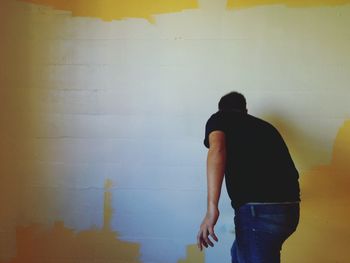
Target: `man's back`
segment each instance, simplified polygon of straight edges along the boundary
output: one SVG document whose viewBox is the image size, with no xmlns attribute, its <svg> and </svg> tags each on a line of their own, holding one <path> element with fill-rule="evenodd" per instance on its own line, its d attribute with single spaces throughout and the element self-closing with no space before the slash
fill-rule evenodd
<svg viewBox="0 0 350 263">
<path fill-rule="evenodd" d="M 226 138 L 227 159 L 225 173 L 226 186 L 234 208 L 237 208 L 242 205 L 249 202 L 260 202 L 264 203 L 273 202 L 291 202 L 300 200 L 299 195 L 298 173 L 283 139 L 277 130 L 269 123 L 253 116 L 245 113 L 232 110 L 226 111 L 219 111 L 211 116 L 206 125 L 206 135 L 204 143 L 209 148 L 208 137 L 211 131 L 218 130 L 224 131 Z"/>
</svg>

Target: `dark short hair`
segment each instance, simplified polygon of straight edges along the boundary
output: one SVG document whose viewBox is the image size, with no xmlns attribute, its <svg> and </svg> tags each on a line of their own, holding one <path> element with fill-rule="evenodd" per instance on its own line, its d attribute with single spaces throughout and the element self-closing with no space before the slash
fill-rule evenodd
<svg viewBox="0 0 350 263">
<path fill-rule="evenodd" d="M 235 110 L 246 111 L 246 100 L 244 96 L 240 93 L 233 91 L 223 96 L 220 100 L 218 104 L 219 111 L 220 110 Z"/>
</svg>

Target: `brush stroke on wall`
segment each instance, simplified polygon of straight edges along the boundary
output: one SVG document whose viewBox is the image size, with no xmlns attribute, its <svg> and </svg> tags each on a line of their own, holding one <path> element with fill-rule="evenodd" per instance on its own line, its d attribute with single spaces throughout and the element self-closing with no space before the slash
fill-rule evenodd
<svg viewBox="0 0 350 263">
<path fill-rule="evenodd" d="M 86 17 L 95 17 L 100 18 L 106 21 L 118 20 L 128 18 L 144 18 L 151 22 L 154 22 L 153 15 L 159 14 L 179 12 L 188 9 L 194 9 L 199 8 L 199 1 L 195 0 L 169 0 L 163 1 L 159 0 L 155 1 L 149 0 L 145 0 L 139 1 L 135 0 L 125 1 L 121 0 L 113 1 L 104 0 L 94 1 L 74 0 L 70 1 L 50 0 L 18 0 L 21 1 L 52 7 L 59 10 L 71 11 L 73 16 Z M 285 5 L 291 7 L 304 7 L 327 6 L 333 6 L 349 4 L 350 0 L 310 0 L 306 1 L 300 0 L 227 0 L 227 8 L 230 9 L 252 7 L 264 5 Z"/>
<path fill-rule="evenodd" d="M 88 17 L 95 17 L 100 18 L 106 21 L 117 20 L 127 18 L 143 18 L 153 22 L 153 15 L 158 14 L 178 12 L 187 9 L 197 8 L 198 6 L 197 0 L 159 0 L 155 1 L 149 0 L 144 0 L 140 1 L 136 0 L 127 0 L 129 1 L 119 0 L 114 1 L 106 0 L 91 1 L 79 0 L 64 1 L 58 0 L 20 0 L 26 2 L 48 6 L 61 10 L 71 11 L 73 16 Z"/>
<path fill-rule="evenodd" d="M 334 6 L 348 4 L 350 3 L 350 0 L 228 0 L 227 2 L 227 6 L 229 9 L 240 8 L 252 7 L 266 5 L 285 5 L 289 7 L 306 7 L 327 6 Z"/>
</svg>

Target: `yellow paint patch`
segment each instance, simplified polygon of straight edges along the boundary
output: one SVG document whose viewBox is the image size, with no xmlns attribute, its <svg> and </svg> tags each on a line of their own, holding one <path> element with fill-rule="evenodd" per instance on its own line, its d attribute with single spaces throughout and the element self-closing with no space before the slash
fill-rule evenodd
<svg viewBox="0 0 350 263">
<path fill-rule="evenodd" d="M 102 227 L 106 230 L 110 230 L 110 226 L 112 218 L 113 211 L 111 201 L 112 203 L 112 194 L 110 191 L 111 188 L 113 184 L 111 180 L 109 179 L 108 178 L 105 182 L 104 204 L 104 227 Z"/>
<path fill-rule="evenodd" d="M 188 245 L 187 248 L 186 259 L 182 259 L 177 262 L 180 263 L 204 263 L 205 261 L 205 256 L 204 252 L 201 252 L 197 246 L 198 245 Z"/>
<path fill-rule="evenodd" d="M 324 6 L 334 6 L 348 4 L 350 3 L 350 0 L 228 0 L 227 3 L 227 8 L 231 9 L 253 7 L 263 5 L 273 5 L 277 4 L 286 5 L 290 7 L 303 7 Z"/>
<path fill-rule="evenodd" d="M 54 262 L 119 262 L 140 263 L 140 244 L 126 241 L 120 240 L 117 232 L 112 231 L 110 225 L 112 217 L 111 206 L 111 193 L 107 191 L 111 181 L 107 180 L 105 184 L 106 189 L 104 201 L 105 217 L 103 229 L 94 229 L 78 232 L 66 227 L 62 221 L 56 221 L 52 228 L 48 228 L 42 225 L 36 224 L 32 224 L 28 226 L 17 226 L 16 233 L 17 255 L 8 263 Z"/>
<path fill-rule="evenodd" d="M 73 16 L 92 17 L 100 18 L 107 21 L 116 20 L 127 18 L 144 18 L 152 22 L 154 21 L 152 15 L 166 13 L 178 12 L 187 9 L 198 8 L 197 0 L 119 0 L 71 0 L 67 1 L 57 0 L 19 0 L 22 1 L 42 5 L 49 6 L 59 10 L 71 11 Z"/>
<path fill-rule="evenodd" d="M 350 262 L 349 246 L 350 242 L 350 194 L 349 190 L 350 180 L 350 120 L 345 122 L 339 131 L 336 138 L 333 150 L 332 160 L 330 164 L 316 167 L 301 176 L 302 200 L 300 224 L 297 230 L 286 243 L 283 252 L 283 262 L 289 263 L 302 262 Z"/>
</svg>

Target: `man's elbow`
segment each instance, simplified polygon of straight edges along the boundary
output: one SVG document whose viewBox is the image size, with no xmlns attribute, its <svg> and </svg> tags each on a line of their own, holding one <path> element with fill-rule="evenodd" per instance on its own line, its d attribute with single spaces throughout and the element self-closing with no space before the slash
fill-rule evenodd
<svg viewBox="0 0 350 263">
<path fill-rule="evenodd" d="M 210 147 L 208 153 L 208 158 L 215 160 L 225 160 L 226 158 L 226 151 L 225 147 Z"/>
</svg>

